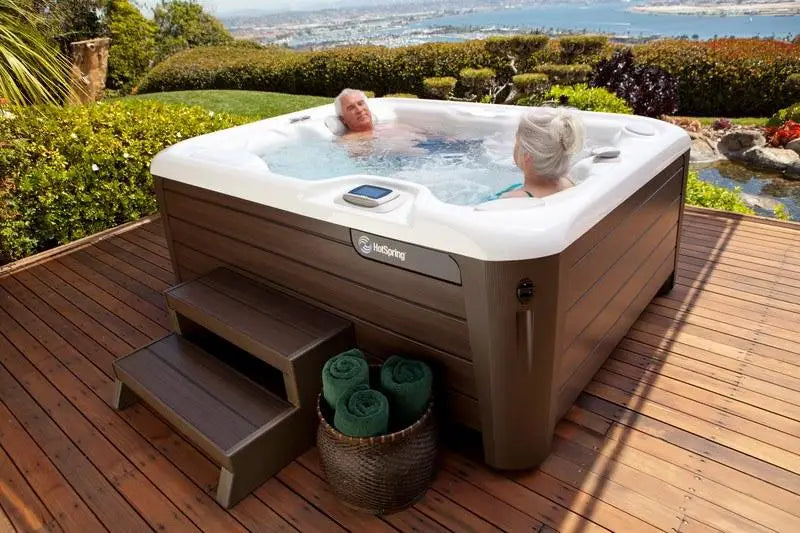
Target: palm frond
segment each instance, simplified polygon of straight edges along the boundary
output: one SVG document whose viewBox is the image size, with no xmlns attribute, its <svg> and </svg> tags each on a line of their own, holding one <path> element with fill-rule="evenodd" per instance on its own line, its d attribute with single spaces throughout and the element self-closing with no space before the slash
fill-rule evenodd
<svg viewBox="0 0 800 533">
<path fill-rule="evenodd" d="M 24 105 L 44 103 L 62 103 L 70 91 L 69 75 L 70 64 L 53 44 L 49 42 L 36 28 L 37 15 L 23 7 L 13 0 L 0 0 L 0 96 L 6 99 L 13 105 Z"/>
</svg>

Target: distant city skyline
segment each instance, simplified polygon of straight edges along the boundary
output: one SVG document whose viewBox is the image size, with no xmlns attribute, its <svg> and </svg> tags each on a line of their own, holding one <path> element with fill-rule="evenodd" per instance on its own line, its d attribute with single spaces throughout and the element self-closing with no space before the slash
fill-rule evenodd
<svg viewBox="0 0 800 533">
<path fill-rule="evenodd" d="M 366 0 L 243 0 L 198 0 L 208 12 L 216 14 L 222 14 L 245 10 L 271 12 L 307 10 L 369 4 L 386 4 L 388 0 L 382 1 Z M 158 0 L 143 0 L 142 3 L 148 12 L 156 4 Z"/>
</svg>

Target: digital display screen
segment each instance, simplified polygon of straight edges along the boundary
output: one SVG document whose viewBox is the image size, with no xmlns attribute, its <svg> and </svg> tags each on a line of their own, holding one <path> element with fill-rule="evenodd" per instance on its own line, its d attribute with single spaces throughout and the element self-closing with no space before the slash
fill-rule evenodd
<svg viewBox="0 0 800 533">
<path fill-rule="evenodd" d="M 355 195 L 362 196 L 373 199 L 379 199 L 393 192 L 389 189 L 381 187 L 369 185 L 363 185 L 349 191 L 349 193 Z"/>
</svg>

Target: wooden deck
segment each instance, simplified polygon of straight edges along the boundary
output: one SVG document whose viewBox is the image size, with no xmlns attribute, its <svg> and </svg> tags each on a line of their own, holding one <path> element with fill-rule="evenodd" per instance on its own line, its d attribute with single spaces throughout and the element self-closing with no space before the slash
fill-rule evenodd
<svg viewBox="0 0 800 533">
<path fill-rule="evenodd" d="M 800 226 L 696 210 L 686 210 L 677 286 L 668 296 L 655 299 L 558 427 L 553 452 L 537 471 L 510 474 L 492 471 L 481 465 L 470 446 L 447 447 L 435 486 L 415 508 L 382 519 L 353 513 L 335 501 L 323 479 L 315 450 L 307 453 L 227 513 L 212 498 L 217 468 L 147 409 L 139 405 L 118 414 L 109 405 L 112 395 L 112 361 L 168 331 L 161 293 L 174 282 L 160 224 L 155 222 L 0 277 L 0 531 L 322 531 L 669 531 L 800 531 Z"/>
</svg>

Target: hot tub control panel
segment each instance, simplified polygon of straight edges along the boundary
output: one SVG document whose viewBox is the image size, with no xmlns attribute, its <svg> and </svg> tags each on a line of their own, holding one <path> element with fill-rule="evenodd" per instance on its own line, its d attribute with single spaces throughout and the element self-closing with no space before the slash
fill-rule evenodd
<svg viewBox="0 0 800 533">
<path fill-rule="evenodd" d="M 375 207 L 393 200 L 399 196 L 398 191 L 385 187 L 374 185 L 364 184 L 350 190 L 343 195 L 343 199 L 348 202 L 357 205 L 365 207 Z"/>
</svg>

